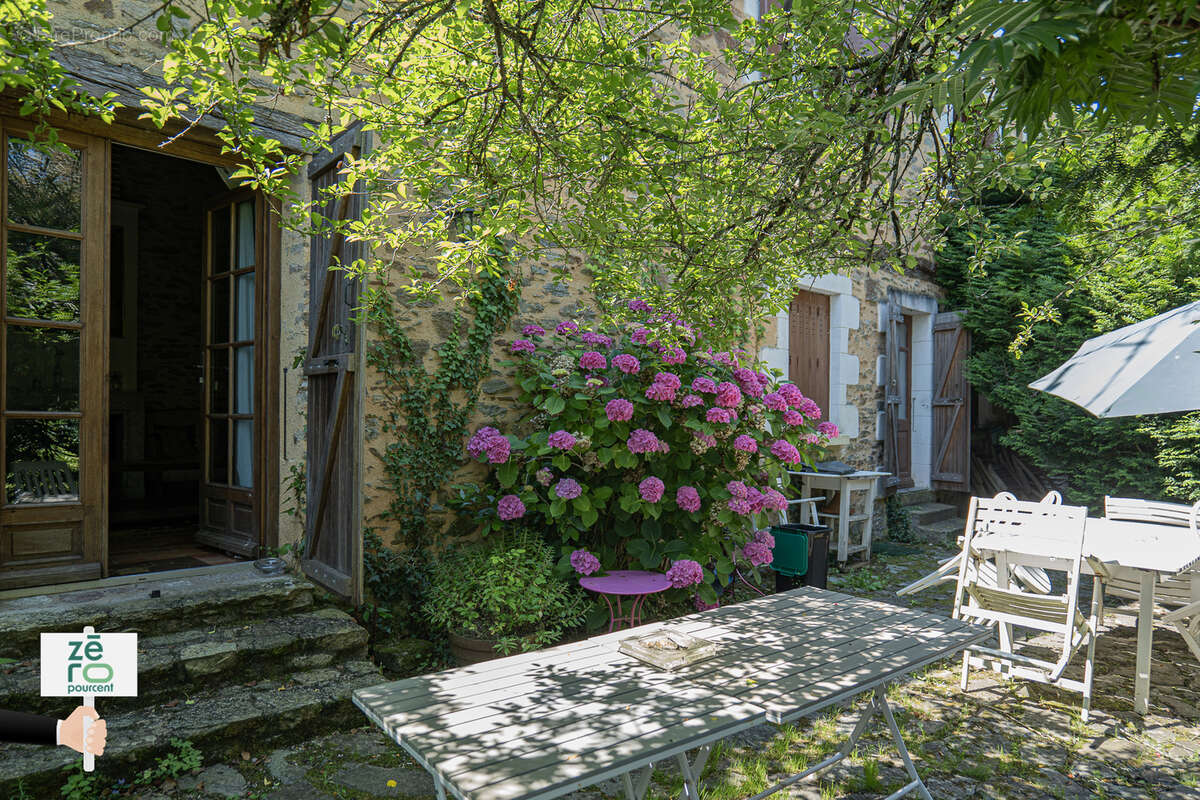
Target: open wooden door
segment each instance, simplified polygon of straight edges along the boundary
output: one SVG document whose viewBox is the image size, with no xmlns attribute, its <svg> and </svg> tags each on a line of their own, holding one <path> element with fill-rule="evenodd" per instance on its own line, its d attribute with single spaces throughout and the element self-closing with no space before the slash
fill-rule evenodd
<svg viewBox="0 0 1200 800">
<path fill-rule="evenodd" d="M 106 429 L 104 425 L 107 381 L 107 284 L 105 270 L 108 224 L 107 194 L 108 144 L 94 137 L 62 133 L 63 150 L 43 150 L 26 140 L 26 129 L 0 124 L 0 312 L 4 317 L 0 330 L 0 462 L 4 467 L 3 505 L 0 509 L 0 589 L 100 578 L 106 569 Z"/>
<path fill-rule="evenodd" d="M 934 364 L 933 429 L 933 467 L 931 477 L 934 487 L 966 492 L 970 486 L 970 389 L 965 372 L 965 359 L 969 351 L 969 333 L 965 329 L 958 314 L 954 312 L 939 313 L 935 319 L 933 337 Z"/>
<path fill-rule="evenodd" d="M 258 555 L 261 542 L 261 526 L 256 504 L 263 484 L 262 427 L 259 410 L 264 408 L 262 387 L 263 353 L 258 341 L 265 328 L 259 278 L 265 267 L 265 204 L 260 194 L 247 190 L 227 194 L 211 204 L 206 216 L 204 363 L 204 464 L 201 489 L 201 526 L 196 539 L 205 544 L 249 557 Z"/>
<path fill-rule="evenodd" d="M 306 531 L 302 561 L 303 570 L 312 580 L 354 603 L 361 602 L 361 490 L 358 440 L 359 398 L 356 376 L 360 339 L 356 315 L 359 299 L 359 281 L 349 279 L 341 267 L 359 257 L 341 232 L 313 238 L 310 265 L 310 340 L 304 370 L 308 383 L 308 446 Z M 320 211 L 327 220 L 351 220 L 361 212 L 360 192 L 338 198 L 328 196 L 328 189 L 337 184 L 344 156 L 358 154 L 360 132 L 356 126 L 334 139 L 329 150 L 316 155 L 308 168 L 313 200 L 324 198 Z"/>
</svg>

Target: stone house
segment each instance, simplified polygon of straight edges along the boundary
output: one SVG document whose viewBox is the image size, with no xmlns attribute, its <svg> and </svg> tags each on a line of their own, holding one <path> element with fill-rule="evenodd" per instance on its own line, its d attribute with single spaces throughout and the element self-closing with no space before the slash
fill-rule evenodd
<svg viewBox="0 0 1200 800">
<path fill-rule="evenodd" d="M 332 258 L 353 259 L 353 245 L 337 237 L 309 238 L 281 227 L 266 196 L 237 187 L 207 119 L 163 147 L 164 135 L 137 118 L 138 87 L 157 82 L 161 45 L 152 24 L 123 31 L 124 21 L 150 14 L 148 3 L 54 0 L 50 5 L 65 39 L 85 43 L 61 53 L 69 72 L 92 92 L 114 91 L 127 107 L 112 124 L 64 116 L 56 120 L 70 153 L 50 156 L 27 144 L 15 97 L 0 97 L 3 203 L 5 324 L 0 331 L 7 391 L 0 398 L 0 458 L 5 470 L 5 501 L 0 511 L 0 592 L 40 593 L 85 581 L 127 581 L 162 570 L 215 570 L 303 540 L 305 572 L 324 587 L 355 602 L 361 597 L 362 529 L 388 505 L 380 381 L 366 360 L 373 331 L 354 322 L 361 287 L 327 270 Z M 762 355 L 824 404 L 841 429 L 844 458 L 860 466 L 890 465 L 902 484 L 922 487 L 953 483 L 940 443 L 951 427 L 938 420 L 937 292 L 927 274 L 893 275 L 863 271 L 847 276 L 825 276 L 797 289 L 797 299 L 762 342 Z M 588 281 L 577 265 L 571 283 L 557 283 L 548 264 L 522 264 L 521 305 L 510 326 L 589 315 Z M 370 145 L 365 135 L 352 129 L 313 154 L 291 188 L 304 199 L 335 181 L 341 157 Z M 300 98 L 286 97 L 256 116 L 262 131 L 299 153 L 306 123 L 320 116 Z M 452 300 L 411 313 L 406 332 L 424 358 L 444 336 Z M 475 423 L 501 421 L 512 412 L 513 385 L 497 367 L 484 377 Z M 354 215 L 354 201 L 325 207 L 330 216 Z M 492 356 L 502 355 L 508 334 L 497 336 Z M 737 13 L 758 14 L 760 4 L 748 2 Z"/>
</svg>

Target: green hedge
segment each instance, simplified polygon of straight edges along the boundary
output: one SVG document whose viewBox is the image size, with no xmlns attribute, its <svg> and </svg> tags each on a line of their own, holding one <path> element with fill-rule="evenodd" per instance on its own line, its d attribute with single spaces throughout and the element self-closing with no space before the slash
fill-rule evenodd
<svg viewBox="0 0 1200 800">
<path fill-rule="evenodd" d="M 992 432 L 1001 442 L 1050 474 L 1067 478 L 1069 500 L 1101 509 L 1104 494 L 1186 500 L 1200 497 L 1200 419 L 1197 415 L 1099 420 L 1067 402 L 1027 388 L 1027 384 L 1064 362 L 1084 340 L 1195 299 L 1200 266 L 1180 252 L 1176 258 L 1144 258 L 1118 263 L 1094 263 L 1087 254 L 1069 246 L 1057 219 L 1015 194 L 990 196 L 979 207 L 984 220 L 970 228 L 955 228 L 938 256 L 937 273 L 951 307 L 965 312 L 963 321 L 973 336 L 973 353 L 967 363 L 968 378 L 977 391 L 1010 416 L 1010 425 Z M 1030 338 L 1018 348 L 1012 347 L 1022 328 L 1022 309 L 1052 301 L 1059 319 L 1035 324 Z M 980 267 L 971 264 L 979 241 L 994 236 L 1004 245 Z"/>
</svg>

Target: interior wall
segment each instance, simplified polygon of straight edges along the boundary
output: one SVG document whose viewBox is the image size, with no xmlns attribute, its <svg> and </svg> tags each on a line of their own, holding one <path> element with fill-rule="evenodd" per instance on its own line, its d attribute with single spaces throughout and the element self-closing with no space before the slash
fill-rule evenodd
<svg viewBox="0 0 1200 800">
<path fill-rule="evenodd" d="M 165 479 L 169 491 L 172 478 L 198 481 L 201 452 L 202 305 L 204 213 L 206 203 L 227 189 L 212 166 L 116 145 L 112 149 L 112 201 L 136 212 L 136 258 L 125 260 L 137 273 L 112 276 L 114 287 L 132 282 L 137 290 L 133 297 L 118 298 L 115 291 L 113 303 L 125 302 L 125 309 L 113 308 L 131 324 L 124 331 L 112 330 L 114 344 L 120 332 L 126 346 L 112 349 L 110 397 L 112 414 L 124 416 L 123 442 L 112 450 L 127 462 L 163 462 L 188 474 L 130 472 L 119 476 L 125 501 L 136 501 L 141 493 L 154 500 L 144 481 Z M 127 307 L 130 300 L 136 302 L 136 311 Z"/>
</svg>

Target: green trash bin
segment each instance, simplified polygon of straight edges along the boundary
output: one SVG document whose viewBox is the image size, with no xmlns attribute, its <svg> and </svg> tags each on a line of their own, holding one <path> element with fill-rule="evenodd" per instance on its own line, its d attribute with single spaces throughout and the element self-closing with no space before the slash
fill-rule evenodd
<svg viewBox="0 0 1200 800">
<path fill-rule="evenodd" d="M 809 560 L 809 537 L 802 524 L 785 524 L 770 527 L 770 531 L 775 541 L 771 566 L 775 573 L 775 592 L 786 591 L 799 585 L 799 579 L 807 573 Z"/>
</svg>

